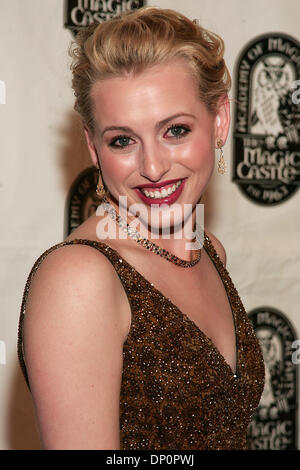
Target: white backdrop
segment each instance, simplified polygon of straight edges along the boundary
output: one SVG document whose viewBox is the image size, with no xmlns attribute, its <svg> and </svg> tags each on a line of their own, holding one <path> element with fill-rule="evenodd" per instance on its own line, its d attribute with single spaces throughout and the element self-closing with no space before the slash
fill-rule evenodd
<svg viewBox="0 0 300 470">
<path fill-rule="evenodd" d="M 72 37 L 70 31 L 64 28 L 63 0 L 0 0 L 0 80 L 5 83 L 6 94 L 0 92 L 0 218 L 1 222 L 0 245 L 1 264 L 0 271 L 0 449 L 39 449 L 39 444 L 30 396 L 18 366 L 16 350 L 18 319 L 25 282 L 33 263 L 45 249 L 63 240 L 65 201 L 72 182 L 83 169 L 91 165 L 77 118 L 74 112 L 67 49 Z M 260 206 L 246 199 L 231 180 L 232 134 L 223 150 L 230 171 L 224 176 L 215 173 L 207 194 L 206 226 L 221 240 L 227 252 L 228 268 L 244 303 L 247 311 L 262 305 L 270 305 L 285 313 L 300 337 L 299 296 L 300 272 L 300 252 L 299 245 L 300 223 L 299 213 L 300 191 L 282 204 L 269 207 Z M 221 35 L 225 39 L 227 64 L 232 73 L 238 55 L 248 41 L 261 34 L 276 31 L 289 34 L 299 40 L 300 7 L 298 0 L 225 0 L 158 0 L 150 5 L 176 9 L 193 19 L 197 18 L 203 26 Z"/>
</svg>

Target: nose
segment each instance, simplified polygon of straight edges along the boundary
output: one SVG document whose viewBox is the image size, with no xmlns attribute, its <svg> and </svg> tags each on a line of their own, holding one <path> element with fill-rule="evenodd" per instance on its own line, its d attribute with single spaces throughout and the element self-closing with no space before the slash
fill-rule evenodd
<svg viewBox="0 0 300 470">
<path fill-rule="evenodd" d="M 162 179 L 165 174 L 169 171 L 171 164 L 171 159 L 167 152 L 165 148 L 161 148 L 160 144 L 144 144 L 140 152 L 140 174 L 152 182 L 156 182 Z"/>
</svg>

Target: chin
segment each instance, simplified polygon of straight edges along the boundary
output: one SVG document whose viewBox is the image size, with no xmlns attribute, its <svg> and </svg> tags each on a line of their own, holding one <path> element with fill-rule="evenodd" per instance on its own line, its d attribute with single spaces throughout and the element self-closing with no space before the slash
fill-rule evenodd
<svg viewBox="0 0 300 470">
<path fill-rule="evenodd" d="M 186 224 L 191 218 L 192 208 L 192 204 L 182 204 L 176 203 L 169 206 L 168 204 L 156 205 L 152 205 L 150 209 L 147 205 L 141 207 L 141 203 L 138 206 L 140 210 L 138 215 L 135 209 L 135 204 L 130 209 L 131 214 L 137 216 L 140 222 L 140 230 L 137 228 L 141 235 L 147 237 L 147 230 L 151 231 L 153 236 L 161 234 L 162 238 L 171 238 L 167 235 L 177 232 L 175 238 L 179 239 L 183 238 L 183 222 Z M 141 231 L 144 229 L 144 233 Z"/>
</svg>

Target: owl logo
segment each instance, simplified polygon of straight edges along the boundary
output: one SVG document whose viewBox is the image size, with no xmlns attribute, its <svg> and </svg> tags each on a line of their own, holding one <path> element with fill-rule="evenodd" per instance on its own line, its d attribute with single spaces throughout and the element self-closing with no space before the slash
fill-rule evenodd
<svg viewBox="0 0 300 470">
<path fill-rule="evenodd" d="M 282 345 L 278 336 L 275 332 L 268 328 L 260 328 L 256 334 L 260 344 L 263 354 L 265 366 L 265 386 L 260 400 L 259 411 L 261 418 L 267 418 L 271 413 L 273 418 L 278 416 L 278 414 L 283 405 L 288 408 L 287 403 L 284 399 L 284 397 L 279 396 L 274 389 L 273 375 L 274 376 L 282 373 L 284 367 Z"/>
<path fill-rule="evenodd" d="M 268 33 L 256 37 L 247 44 L 239 55 L 237 63 L 236 98 L 236 108 L 234 125 L 233 172 L 232 179 L 237 185 L 241 192 L 251 201 L 264 206 L 274 206 L 287 200 L 298 191 L 300 182 L 300 172 L 298 163 L 300 143 L 300 102 L 297 98 L 298 94 L 294 91 L 300 71 L 300 43 L 291 36 L 281 33 Z"/>
<path fill-rule="evenodd" d="M 286 90 L 289 80 L 289 75 L 286 69 L 287 61 L 286 59 L 279 59 L 279 61 L 274 63 L 270 57 L 262 60 L 263 67 L 260 71 L 258 75 L 258 83 L 261 88 L 265 88 L 269 91 L 274 90 L 279 94 Z"/>
<path fill-rule="evenodd" d="M 287 130 L 291 131 L 288 113 L 282 113 L 283 106 L 286 110 L 290 107 L 289 100 L 290 91 L 295 77 L 294 71 L 287 59 L 276 55 L 262 58 L 257 64 L 253 73 L 253 90 L 251 106 L 251 134 L 260 134 L 276 138 L 286 135 Z M 298 140 L 298 132 L 296 132 L 293 138 L 288 140 Z"/>
</svg>

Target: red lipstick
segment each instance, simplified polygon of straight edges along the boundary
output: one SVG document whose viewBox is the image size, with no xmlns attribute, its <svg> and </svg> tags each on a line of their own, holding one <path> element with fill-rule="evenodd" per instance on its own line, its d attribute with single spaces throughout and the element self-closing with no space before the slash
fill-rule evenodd
<svg viewBox="0 0 300 470">
<path fill-rule="evenodd" d="M 167 185 L 168 184 L 174 184 L 183 178 L 178 178 L 176 179 L 168 180 L 157 183 L 149 183 L 136 186 L 135 188 L 139 189 L 142 188 L 153 188 L 153 189 L 162 187 Z"/>
<path fill-rule="evenodd" d="M 154 205 L 159 205 L 166 204 L 170 205 L 174 203 L 178 199 L 180 195 L 183 190 L 185 182 L 187 178 L 183 178 L 185 179 L 181 179 L 181 183 L 179 186 L 172 194 L 158 198 L 147 197 L 139 188 L 148 189 L 152 189 L 154 190 L 163 186 L 174 184 L 180 180 L 180 179 L 171 180 L 165 181 L 161 183 L 157 183 L 156 185 L 152 184 L 140 185 L 135 190 L 141 200 L 149 206 Z"/>
</svg>

